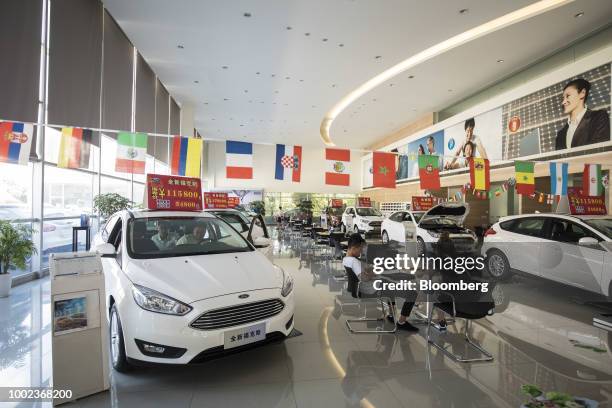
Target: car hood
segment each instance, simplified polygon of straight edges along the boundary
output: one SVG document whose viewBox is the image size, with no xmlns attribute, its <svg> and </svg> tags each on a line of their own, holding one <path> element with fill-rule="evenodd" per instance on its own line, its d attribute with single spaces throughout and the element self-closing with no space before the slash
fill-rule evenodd
<svg viewBox="0 0 612 408">
<path fill-rule="evenodd" d="M 283 274 L 280 268 L 276 267 L 262 254 L 258 251 L 224 254 L 217 254 L 183 257 L 161 258 L 142 260 L 130 260 L 125 270 L 130 280 L 134 283 L 154 290 L 186 303 L 191 303 L 202 300 L 230 294 L 270 288 L 282 288 Z"/>
<path fill-rule="evenodd" d="M 384 220 L 384 217 L 382 216 L 360 216 L 361 219 L 369 222 L 374 221 L 380 221 Z"/>
<path fill-rule="evenodd" d="M 426 212 L 425 213 L 419 222 L 420 225 L 437 218 L 444 218 L 453 220 L 458 225 L 463 225 L 465 219 L 469 213 L 469 203 L 442 203 L 433 207 Z"/>
</svg>

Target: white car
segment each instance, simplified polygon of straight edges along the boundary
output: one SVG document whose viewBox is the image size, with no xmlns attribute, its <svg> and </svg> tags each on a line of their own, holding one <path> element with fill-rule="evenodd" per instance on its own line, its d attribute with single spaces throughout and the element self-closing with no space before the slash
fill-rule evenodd
<svg viewBox="0 0 612 408">
<path fill-rule="evenodd" d="M 456 254 L 462 254 L 471 255 L 477 252 L 478 239 L 474 232 L 469 229 L 464 227 L 463 224 L 469 212 L 469 203 L 461 203 L 445 202 L 435 206 L 425 212 L 418 223 L 416 229 L 416 238 L 417 244 L 416 249 L 418 254 L 435 254 L 439 251 L 437 245 L 440 238 L 443 233 L 448 233 L 448 237 L 452 242 Z"/>
<path fill-rule="evenodd" d="M 402 243 L 406 243 L 406 237 L 408 234 L 409 240 L 412 240 L 418 223 L 425 212 L 419 211 L 420 212 L 404 211 L 398 211 L 393 213 L 387 218 L 383 219 L 381 227 L 381 237 L 383 244 L 387 244 L 391 241 Z"/>
<path fill-rule="evenodd" d="M 605 295 L 612 298 L 612 216 L 577 216 L 557 214 L 531 214 L 503 217 L 486 232 L 481 254 L 486 257 L 486 266 L 492 276 L 499 279 L 507 278 L 513 270 L 519 271 Z"/>
<path fill-rule="evenodd" d="M 369 207 L 347 207 L 342 215 L 342 224 L 341 229 L 345 232 L 363 233 L 367 235 L 373 235 L 380 236 L 380 229 L 383 218 L 382 214 L 376 209 Z"/>
<path fill-rule="evenodd" d="M 202 361 L 231 349 L 235 351 L 268 341 L 285 338 L 294 328 L 293 278 L 279 267 L 274 265 L 239 233 L 222 220 L 205 212 L 137 211 L 125 210 L 113 215 L 95 238 L 93 249 L 102 255 L 106 286 L 110 328 L 111 360 L 114 368 L 119 371 L 127 370 L 131 363 L 142 361 L 155 363 L 182 364 Z"/>
<path fill-rule="evenodd" d="M 260 215 L 255 215 L 252 219 L 248 219 L 242 212 L 232 209 L 208 209 L 203 211 L 213 214 L 227 222 L 246 238 L 248 240 L 256 245 L 259 251 L 268 257 L 272 262 L 273 258 L 273 243 L 270 238 L 265 222 Z"/>
</svg>

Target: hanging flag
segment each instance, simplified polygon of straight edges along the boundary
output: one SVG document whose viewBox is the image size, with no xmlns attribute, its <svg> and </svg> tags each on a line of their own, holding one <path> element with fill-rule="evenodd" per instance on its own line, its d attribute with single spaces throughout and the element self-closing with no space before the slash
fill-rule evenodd
<svg viewBox="0 0 612 408">
<path fill-rule="evenodd" d="M 495 191 L 495 197 L 497 197 L 501 196 L 502 192 L 502 190 L 499 190 L 499 189 Z"/>
<path fill-rule="evenodd" d="M 89 168 L 89 163 L 90 149 L 93 133 L 91 130 L 78 128 L 66 127 L 68 128 L 62 128 L 57 166 L 61 168 Z"/>
<path fill-rule="evenodd" d="M 325 152 L 327 164 L 325 176 L 325 184 L 331 185 L 350 186 L 350 173 L 349 169 L 350 161 L 350 150 L 344 149 L 327 148 Z"/>
<path fill-rule="evenodd" d="M 553 204 L 553 199 L 554 195 L 548 194 L 547 197 L 547 204 Z"/>
<path fill-rule="evenodd" d="M 534 163 L 532 162 L 515 161 L 515 166 L 516 188 L 517 193 L 522 194 L 529 195 L 533 194 L 535 189 L 534 172 Z"/>
<path fill-rule="evenodd" d="M 182 137 L 178 135 L 173 137 L 172 142 L 171 171 L 172 175 L 200 178 L 201 176 L 200 170 L 203 145 L 203 139 L 197 138 Z"/>
<path fill-rule="evenodd" d="M 544 193 L 540 193 L 538 201 L 539 203 L 543 203 L 544 201 Z"/>
<path fill-rule="evenodd" d="M 253 143 L 233 141 L 226 141 L 226 178 L 241 179 L 253 179 Z"/>
<path fill-rule="evenodd" d="M 422 189 L 429 189 L 436 190 L 440 189 L 439 161 L 439 157 L 434 155 L 419 155 L 418 158 L 419 169 L 420 187 Z"/>
<path fill-rule="evenodd" d="M 470 180 L 475 189 L 480 190 L 490 190 L 490 181 L 489 160 L 481 158 L 470 158 L 469 162 L 470 168 Z"/>
<path fill-rule="evenodd" d="M 139 174 L 145 174 L 145 161 L 148 136 L 144 133 L 139 133 L 119 132 L 117 140 L 117 150 L 115 171 L 120 172 Z"/>
<path fill-rule="evenodd" d="M 503 183 L 501 188 L 503 192 L 509 191 L 508 190 L 508 184 L 509 183 L 505 182 Z"/>
<path fill-rule="evenodd" d="M 459 191 L 458 190 L 455 194 L 455 197 L 457 201 L 461 200 L 462 198 L 462 193 Z"/>
<path fill-rule="evenodd" d="M 584 164 L 583 183 L 583 194 L 586 196 L 600 196 L 604 194 L 603 182 L 602 181 L 601 165 L 597 164 Z"/>
<path fill-rule="evenodd" d="M 566 163 L 551 162 L 550 165 L 551 194 L 556 195 L 563 196 L 567 195 L 568 173 L 568 164 Z"/>
<path fill-rule="evenodd" d="M 290 146 L 282 144 L 276 144 L 276 151 L 275 179 L 280 180 L 291 180 L 294 182 L 300 182 L 302 163 L 302 146 Z"/>
<path fill-rule="evenodd" d="M 380 152 L 373 152 L 373 186 L 375 187 L 396 188 L 396 172 L 395 165 L 396 155 L 392 153 Z"/>
<path fill-rule="evenodd" d="M 33 135 L 33 125 L 15 122 L 0 122 L 0 161 L 24 165 L 28 164 Z"/>
</svg>

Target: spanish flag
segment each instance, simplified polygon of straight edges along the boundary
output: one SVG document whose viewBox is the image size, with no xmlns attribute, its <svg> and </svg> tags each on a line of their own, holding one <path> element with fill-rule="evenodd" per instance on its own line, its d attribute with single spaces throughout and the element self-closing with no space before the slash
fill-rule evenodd
<svg viewBox="0 0 612 408">
<path fill-rule="evenodd" d="M 201 178 L 200 170 L 201 158 L 203 146 L 203 139 L 199 138 L 190 138 L 178 136 L 174 136 L 172 146 L 171 174 L 181 176 Z"/>
<path fill-rule="evenodd" d="M 481 158 L 472 158 L 469 160 L 470 170 L 470 182 L 472 187 L 477 190 L 482 190 L 486 191 L 490 189 L 490 179 L 489 160 Z"/>
<path fill-rule="evenodd" d="M 534 173 L 534 162 L 529 162 L 515 161 L 515 169 L 516 189 L 517 193 L 526 195 L 530 195 L 534 194 L 535 190 Z"/>
<path fill-rule="evenodd" d="M 92 138 L 92 130 L 77 128 L 67 127 L 62 129 L 57 166 L 61 168 L 89 168 L 89 163 L 90 149 Z"/>
</svg>

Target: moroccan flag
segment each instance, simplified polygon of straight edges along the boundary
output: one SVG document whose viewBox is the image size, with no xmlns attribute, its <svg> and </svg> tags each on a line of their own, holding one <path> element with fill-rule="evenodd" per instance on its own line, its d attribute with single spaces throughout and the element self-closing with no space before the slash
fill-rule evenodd
<svg viewBox="0 0 612 408">
<path fill-rule="evenodd" d="M 439 157 L 434 155 L 418 155 L 419 172 L 420 184 L 420 188 L 424 190 L 428 189 L 431 190 L 436 190 L 440 189 L 439 161 Z"/>
<path fill-rule="evenodd" d="M 60 142 L 60 146 L 57 166 L 61 168 L 89 168 L 90 149 L 92 138 L 92 130 L 68 127 L 66 128 L 62 128 L 62 132 Z"/>
<path fill-rule="evenodd" d="M 396 155 L 392 153 L 374 152 L 373 155 L 373 186 L 375 187 L 396 188 L 396 176 L 395 163 Z"/>
<path fill-rule="evenodd" d="M 584 168 L 583 179 L 583 195 L 588 196 L 600 196 L 604 194 L 604 189 L 602 181 L 601 165 L 597 164 L 585 164 Z"/>
<path fill-rule="evenodd" d="M 117 140 L 116 164 L 115 169 L 117 172 L 121 172 L 137 174 L 145 174 L 145 161 L 148 136 L 144 133 L 139 133 L 119 132 Z"/>
<path fill-rule="evenodd" d="M 529 162 L 515 161 L 515 168 L 516 190 L 518 194 L 530 195 L 534 194 L 535 190 L 534 173 L 534 162 Z"/>
<path fill-rule="evenodd" d="M 490 189 L 490 179 L 489 160 L 481 158 L 472 158 L 469 160 L 470 170 L 470 179 L 471 185 L 474 189 L 479 190 L 485 190 L 485 191 Z"/>
<path fill-rule="evenodd" d="M 201 178 L 200 169 L 201 157 L 203 145 L 203 140 L 200 138 L 192 138 L 177 136 L 175 136 L 172 141 L 171 174 L 181 176 Z"/>
</svg>

